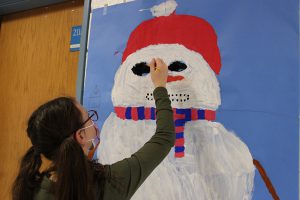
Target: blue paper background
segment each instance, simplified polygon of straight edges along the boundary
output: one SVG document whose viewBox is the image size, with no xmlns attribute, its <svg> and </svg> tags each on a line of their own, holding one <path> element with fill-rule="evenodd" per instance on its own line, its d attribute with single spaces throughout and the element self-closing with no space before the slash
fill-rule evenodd
<svg viewBox="0 0 300 200">
<path fill-rule="evenodd" d="M 226 128 L 233 131 L 246 143 L 255 159 L 259 160 L 266 170 L 281 199 L 291 200 L 298 199 L 299 127 L 299 97 L 298 32 L 298 10 L 299 6 L 297 0 L 256 0 L 248 1 L 226 0 L 177 0 L 178 6 L 175 13 L 195 15 L 205 19 L 215 28 L 218 38 L 218 42 L 221 54 L 222 68 L 218 78 L 221 88 L 222 104 L 217 113 L 217 121 L 221 122 Z M 126 45 L 127 40 L 132 30 L 144 20 L 152 18 L 151 12 L 146 10 L 142 12 L 138 11 L 159 4 L 161 0 L 154 1 L 138 0 L 134 2 L 108 7 L 106 11 L 102 9 L 96 9 L 92 11 L 92 17 L 89 41 L 87 65 L 83 100 L 84 106 L 88 109 L 96 109 L 100 114 L 100 119 L 98 123 L 100 127 L 113 109 L 111 101 L 111 91 L 115 73 L 121 62 L 122 52 Z M 258 172 L 256 170 L 253 200 L 265 200 L 272 199 L 265 186 Z"/>
</svg>

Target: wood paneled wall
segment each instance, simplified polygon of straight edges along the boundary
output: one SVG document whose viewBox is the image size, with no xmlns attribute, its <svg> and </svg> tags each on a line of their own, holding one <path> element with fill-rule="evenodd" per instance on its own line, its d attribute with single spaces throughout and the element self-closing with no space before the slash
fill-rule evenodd
<svg viewBox="0 0 300 200">
<path fill-rule="evenodd" d="M 82 23 L 83 13 L 83 0 L 78 0 L 64 3 L 5 16 L 2 19 L 0 33 L 0 160 L 0 200 L 11 199 L 11 186 L 18 169 L 20 159 L 31 144 L 26 135 L 26 125 L 29 117 L 33 110 L 46 101 L 61 95 L 75 96 L 79 52 L 70 52 L 69 47 L 70 43 L 71 27 Z"/>
</svg>

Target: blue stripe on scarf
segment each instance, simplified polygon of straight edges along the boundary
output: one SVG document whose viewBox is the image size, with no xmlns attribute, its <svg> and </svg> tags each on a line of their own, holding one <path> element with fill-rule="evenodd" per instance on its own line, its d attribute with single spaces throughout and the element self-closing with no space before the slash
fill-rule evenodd
<svg viewBox="0 0 300 200">
<path fill-rule="evenodd" d="M 144 112 L 145 108 L 143 107 L 139 107 L 137 108 L 138 116 L 139 121 L 140 120 L 144 120 L 145 118 L 145 113 Z"/>
<path fill-rule="evenodd" d="M 178 132 L 180 133 L 176 133 L 176 139 L 184 138 L 184 132 Z"/>
<path fill-rule="evenodd" d="M 186 120 L 184 119 L 178 119 L 176 120 L 175 121 L 175 125 L 176 127 L 180 126 L 184 126 L 186 122 Z"/>
<path fill-rule="evenodd" d="M 176 113 L 179 114 L 184 114 L 185 118 L 185 121 L 191 121 L 191 109 L 175 109 Z"/>
<path fill-rule="evenodd" d="M 205 111 L 203 110 L 198 110 L 198 119 L 205 119 Z"/>
<path fill-rule="evenodd" d="M 155 108 L 153 107 L 151 107 L 151 119 L 154 120 L 155 118 Z"/>
<path fill-rule="evenodd" d="M 176 147 L 175 145 L 175 150 L 176 154 L 178 152 L 182 152 L 186 149 L 185 148 L 184 146 L 178 146 Z"/>
<path fill-rule="evenodd" d="M 132 119 L 131 112 L 131 107 L 127 107 L 125 115 L 126 119 Z"/>
</svg>

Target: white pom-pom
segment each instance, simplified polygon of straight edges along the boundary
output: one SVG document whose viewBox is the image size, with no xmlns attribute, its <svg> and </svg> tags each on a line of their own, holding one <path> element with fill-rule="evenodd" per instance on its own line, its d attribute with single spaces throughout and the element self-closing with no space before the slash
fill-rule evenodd
<svg viewBox="0 0 300 200">
<path fill-rule="evenodd" d="M 153 16 L 157 17 L 164 16 L 168 16 L 175 11 L 175 10 L 177 6 L 177 4 L 175 0 L 169 0 L 167 1 L 162 3 L 158 5 L 154 6 L 150 9 L 152 13 Z"/>
</svg>

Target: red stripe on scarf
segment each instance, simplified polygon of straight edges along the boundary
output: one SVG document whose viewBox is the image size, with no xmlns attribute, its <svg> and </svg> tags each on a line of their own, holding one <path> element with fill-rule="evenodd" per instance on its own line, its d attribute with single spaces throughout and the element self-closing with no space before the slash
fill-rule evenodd
<svg viewBox="0 0 300 200">
<path fill-rule="evenodd" d="M 184 152 L 176 152 L 175 155 L 176 158 L 180 158 L 184 157 Z"/>
<path fill-rule="evenodd" d="M 198 120 L 198 111 L 196 109 L 192 109 L 191 112 L 191 120 Z"/>
<path fill-rule="evenodd" d="M 212 121 L 216 119 L 215 111 L 211 110 L 205 110 L 205 119 L 211 121 Z"/>
<path fill-rule="evenodd" d="M 151 119 L 151 108 L 150 107 L 146 107 L 145 110 L 145 119 L 147 120 Z"/>
<path fill-rule="evenodd" d="M 178 138 L 180 139 L 176 139 L 175 144 L 175 146 L 184 146 L 185 141 L 184 138 Z"/>
<path fill-rule="evenodd" d="M 131 114 L 132 120 L 137 121 L 138 120 L 138 116 L 137 107 L 132 107 L 131 110 Z"/>
<path fill-rule="evenodd" d="M 125 119 L 126 107 L 115 107 L 115 112 L 119 118 L 124 119 Z"/>
<path fill-rule="evenodd" d="M 175 127 L 175 132 L 177 133 L 184 132 L 184 127 L 182 126 L 178 126 L 180 127 Z"/>
</svg>

